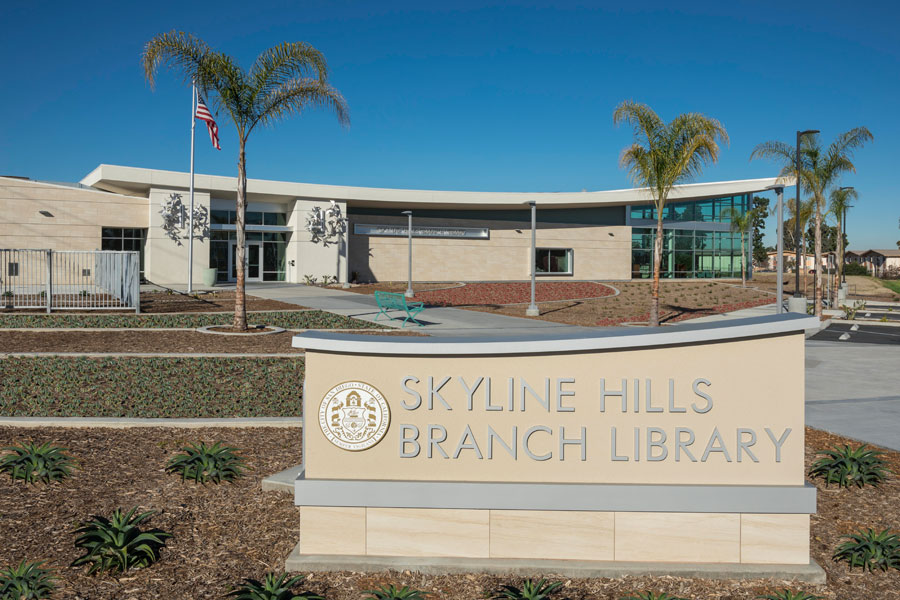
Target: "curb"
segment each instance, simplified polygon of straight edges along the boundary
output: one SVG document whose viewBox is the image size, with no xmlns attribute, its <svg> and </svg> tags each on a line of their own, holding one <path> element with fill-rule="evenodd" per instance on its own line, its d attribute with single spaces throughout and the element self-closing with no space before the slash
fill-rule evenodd
<svg viewBox="0 0 900 600">
<path fill-rule="evenodd" d="M 130 418 L 108 417 L 10 417 L 0 416 L 0 426 L 19 427 L 101 428 L 111 428 L 118 429 L 144 427 L 165 427 L 190 429 L 212 427 L 237 428 L 303 428 L 303 417 L 210 418 Z"/>
<path fill-rule="evenodd" d="M 263 331 L 251 332 L 238 332 L 218 331 L 214 328 L 225 327 L 221 325 L 210 325 L 207 326 L 196 328 L 197 332 L 206 334 L 228 336 L 241 336 L 245 337 L 249 336 L 270 335 L 284 332 L 286 330 L 280 327 L 259 325 L 248 325 L 248 329 L 263 329 Z"/>
<path fill-rule="evenodd" d="M 844 324 L 853 324 L 870 326 L 889 327 L 900 327 L 900 322 L 896 321 L 888 321 L 884 322 L 876 320 L 865 320 L 855 319 L 851 320 L 841 319 L 832 319 L 832 322 Z"/>
</svg>

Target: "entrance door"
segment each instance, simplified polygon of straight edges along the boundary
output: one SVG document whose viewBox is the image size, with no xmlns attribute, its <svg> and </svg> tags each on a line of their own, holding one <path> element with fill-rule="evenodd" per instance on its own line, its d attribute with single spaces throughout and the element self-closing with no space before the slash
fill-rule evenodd
<svg viewBox="0 0 900 600">
<path fill-rule="evenodd" d="M 262 281 L 262 242 L 256 241 L 250 241 L 246 243 L 245 258 L 245 282 L 257 282 Z M 236 253 L 237 243 L 233 240 L 230 244 L 229 267 L 230 281 L 236 281 L 237 276 L 236 271 Z"/>
</svg>

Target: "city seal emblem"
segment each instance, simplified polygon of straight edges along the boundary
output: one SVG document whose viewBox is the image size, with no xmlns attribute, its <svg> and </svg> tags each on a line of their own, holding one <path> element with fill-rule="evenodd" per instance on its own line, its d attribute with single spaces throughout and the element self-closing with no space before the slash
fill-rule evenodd
<svg viewBox="0 0 900 600">
<path fill-rule="evenodd" d="M 387 431 L 390 420 L 390 409 L 384 397 L 375 387 L 363 382 L 351 381 L 342 383 L 332 388 L 324 397 L 319 408 L 319 424 L 324 435 L 334 445 L 347 451 L 360 451 L 373 447 L 383 438 Z"/>
</svg>

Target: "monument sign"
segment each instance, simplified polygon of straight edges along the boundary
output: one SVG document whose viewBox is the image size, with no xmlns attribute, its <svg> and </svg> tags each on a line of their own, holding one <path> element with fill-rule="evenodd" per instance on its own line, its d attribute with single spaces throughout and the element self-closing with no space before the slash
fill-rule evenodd
<svg viewBox="0 0 900 600">
<path fill-rule="evenodd" d="M 306 348 L 304 471 L 295 483 L 296 502 L 301 508 L 300 542 L 291 565 L 345 563 L 354 556 L 378 563 L 377 557 L 405 558 L 412 569 L 423 558 L 477 559 L 485 564 L 508 559 L 600 561 L 655 563 L 727 563 L 747 565 L 809 565 L 809 514 L 815 512 L 815 488 L 804 484 L 804 332 L 815 320 L 798 314 L 658 329 L 619 329 L 554 337 L 473 339 L 356 336 L 309 332 L 294 337 L 294 346 Z"/>
</svg>

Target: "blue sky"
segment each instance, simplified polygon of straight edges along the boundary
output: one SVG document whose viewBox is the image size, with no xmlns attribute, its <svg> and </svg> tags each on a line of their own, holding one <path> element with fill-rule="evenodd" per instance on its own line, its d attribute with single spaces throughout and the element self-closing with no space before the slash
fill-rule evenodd
<svg viewBox="0 0 900 600">
<path fill-rule="evenodd" d="M 622 3 L 315 2 L 222 2 L 193 3 L 63 2 L 2 3 L 0 15 L 4 28 L 0 49 L 5 85 L 0 98 L 0 173 L 75 182 L 101 162 L 187 171 L 189 155 L 190 92 L 177 74 L 162 72 L 155 92 L 144 81 L 140 63 L 141 47 L 152 35 L 173 29 L 191 31 L 248 66 L 260 51 L 281 41 L 308 41 L 326 54 L 334 83 L 351 106 L 352 127 L 341 129 L 332 115 L 312 112 L 253 133 L 248 146 L 249 177 L 348 185 L 498 191 L 568 191 L 623 188 L 632 185 L 616 162 L 632 133 L 612 125 L 612 109 L 625 98 L 647 103 L 667 120 L 684 111 L 700 111 L 723 121 L 732 139 L 717 165 L 708 168 L 699 181 L 763 177 L 778 173 L 775 164 L 747 160 L 754 145 L 768 139 L 792 140 L 796 129 L 819 128 L 828 142 L 835 134 L 863 124 L 871 129 L 876 139 L 856 155 L 857 172 L 841 183 L 857 187 L 861 200 L 848 219 L 851 247 L 896 247 L 900 202 L 895 183 L 900 153 L 900 32 L 900 4 L 891 2 L 688 2 L 639 2 L 623 9 Z M 204 129 L 198 130 L 197 172 L 236 174 L 236 141 L 232 125 L 220 114 L 221 153 L 210 148 Z"/>
</svg>

